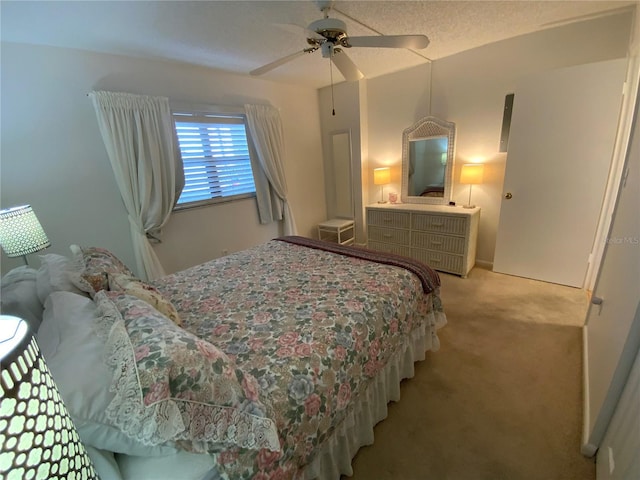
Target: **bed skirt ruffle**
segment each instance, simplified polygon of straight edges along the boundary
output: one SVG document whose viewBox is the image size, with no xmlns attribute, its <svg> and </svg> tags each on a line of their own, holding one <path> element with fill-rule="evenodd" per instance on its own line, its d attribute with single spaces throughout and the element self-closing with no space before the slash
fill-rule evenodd
<svg viewBox="0 0 640 480">
<path fill-rule="evenodd" d="M 426 322 L 412 332 L 411 336 L 404 349 L 391 358 L 383 370 L 356 402 L 348 415 L 321 448 L 316 457 L 304 470 L 301 478 L 305 480 L 338 480 L 341 475 L 351 476 L 353 472 L 351 462 L 360 447 L 374 444 L 374 428 L 376 424 L 387 417 L 389 401 L 400 401 L 400 384 L 402 379 L 414 377 L 414 363 L 425 359 L 425 351 L 436 351 L 440 348 L 436 331 L 446 324 L 446 315 L 441 312 L 433 312 L 428 326 Z"/>
</svg>

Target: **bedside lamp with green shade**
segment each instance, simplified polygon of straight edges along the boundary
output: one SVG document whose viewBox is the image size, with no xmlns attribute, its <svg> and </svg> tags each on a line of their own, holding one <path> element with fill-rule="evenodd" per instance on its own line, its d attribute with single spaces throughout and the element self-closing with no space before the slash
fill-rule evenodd
<svg viewBox="0 0 640 480">
<path fill-rule="evenodd" d="M 28 263 L 26 255 L 38 252 L 50 246 L 51 244 L 38 219 L 35 213 L 30 205 L 24 205 L 0 210 L 0 245 L 9 258 L 22 256 L 26 266 Z"/>
</svg>

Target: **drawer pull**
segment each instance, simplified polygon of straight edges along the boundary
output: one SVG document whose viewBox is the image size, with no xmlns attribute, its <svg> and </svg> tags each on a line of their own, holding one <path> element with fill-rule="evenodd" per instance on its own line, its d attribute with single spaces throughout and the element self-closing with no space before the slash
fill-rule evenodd
<svg viewBox="0 0 640 480">
<path fill-rule="evenodd" d="M 437 263 L 441 262 L 441 259 L 439 258 L 433 258 L 429 259 L 429 262 L 432 263 Z"/>
<path fill-rule="evenodd" d="M 386 238 L 392 238 L 392 235 L 390 234 L 383 234 L 383 237 Z"/>
<path fill-rule="evenodd" d="M 440 241 L 433 241 L 432 239 L 431 244 L 434 245 L 442 245 L 442 242 Z"/>
<path fill-rule="evenodd" d="M 389 223 L 393 221 L 393 219 L 388 217 L 384 218 L 383 217 L 383 222 Z"/>
<path fill-rule="evenodd" d="M 444 226 L 444 223 L 442 222 L 434 222 L 432 225 L 435 227 L 440 227 Z"/>
</svg>

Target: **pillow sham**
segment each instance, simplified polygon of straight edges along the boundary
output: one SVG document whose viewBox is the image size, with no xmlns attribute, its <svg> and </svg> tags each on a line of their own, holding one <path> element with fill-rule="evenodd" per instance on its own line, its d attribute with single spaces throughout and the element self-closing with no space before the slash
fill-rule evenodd
<svg viewBox="0 0 640 480">
<path fill-rule="evenodd" d="M 115 255 L 107 249 L 98 247 L 81 247 L 77 245 L 71 245 L 70 248 L 77 264 L 78 274 L 72 278 L 74 284 L 81 290 L 88 293 L 93 297 L 95 293 L 101 290 L 108 290 L 109 286 L 108 273 L 133 276 L 132 271 Z"/>
<path fill-rule="evenodd" d="M 113 424 L 141 443 L 156 445 L 175 440 L 181 448 L 195 453 L 216 452 L 237 447 L 253 450 L 267 449 L 278 452 L 280 445 L 275 424 L 268 415 L 269 410 L 259 397 L 259 386 L 254 377 L 242 371 L 217 347 L 180 328 L 144 301 L 120 292 L 108 292 L 103 290 L 96 294 L 95 300 L 103 315 L 104 324 L 103 331 L 109 330 L 106 355 L 115 377 L 112 388 L 116 396 L 107 409 L 107 415 Z"/>
<path fill-rule="evenodd" d="M 22 266 L 13 269 L 5 274 L 0 281 L 0 312 L 7 315 L 13 315 L 23 319 L 27 322 L 32 331 L 36 332 L 41 322 L 44 307 L 37 294 L 37 288 L 36 283 L 37 271 L 27 266 Z"/>
<path fill-rule="evenodd" d="M 108 282 L 109 290 L 122 292 L 136 297 L 146 302 L 175 323 L 175 324 L 182 327 L 182 321 L 178 313 L 173 304 L 162 295 L 156 288 L 137 278 L 124 274 L 108 274 Z"/>
<path fill-rule="evenodd" d="M 68 292 L 52 292 L 45 303 L 42 323 L 37 332 L 36 339 L 67 408 L 82 440 L 85 444 L 99 449 L 139 456 L 161 456 L 174 453 L 178 450 L 172 445 L 149 446 L 130 438 L 118 428 L 111 424 L 105 414 L 107 408 L 114 398 L 114 394 L 109 391 L 112 379 L 111 370 L 105 365 L 103 356 L 105 347 L 104 340 L 97 335 L 96 329 L 101 318 L 100 312 L 92 300 L 86 296 Z"/>
</svg>

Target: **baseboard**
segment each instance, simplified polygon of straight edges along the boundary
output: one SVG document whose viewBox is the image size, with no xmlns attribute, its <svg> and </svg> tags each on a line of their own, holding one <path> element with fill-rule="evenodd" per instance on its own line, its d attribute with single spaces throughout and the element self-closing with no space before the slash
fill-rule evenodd
<svg viewBox="0 0 640 480">
<path fill-rule="evenodd" d="M 590 443 L 589 442 L 590 430 L 590 412 L 589 387 L 588 336 L 588 325 L 584 325 L 582 328 L 583 352 L 583 356 L 582 360 L 583 364 L 583 426 L 581 452 L 585 457 L 592 457 L 596 454 L 598 447 Z"/>
<path fill-rule="evenodd" d="M 476 260 L 475 263 L 477 266 L 490 270 L 494 269 L 493 268 L 493 262 L 486 261 L 482 260 Z"/>
</svg>

